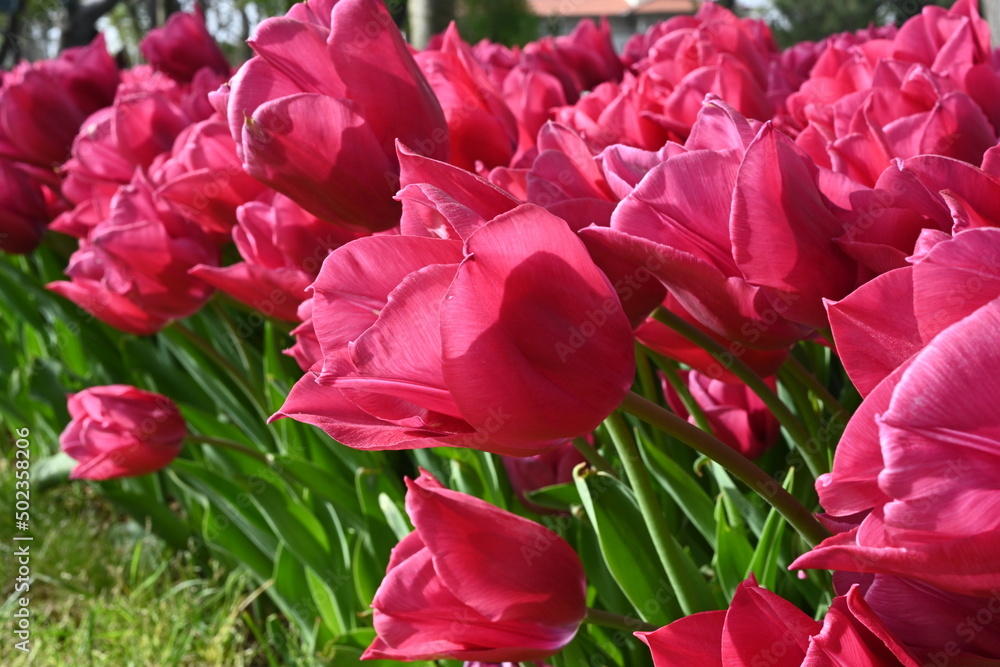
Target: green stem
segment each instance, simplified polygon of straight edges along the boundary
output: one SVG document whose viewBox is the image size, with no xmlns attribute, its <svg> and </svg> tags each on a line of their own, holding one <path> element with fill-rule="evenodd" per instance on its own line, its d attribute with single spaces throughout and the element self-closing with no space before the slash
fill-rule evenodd
<svg viewBox="0 0 1000 667">
<path fill-rule="evenodd" d="M 630 391 L 621 404 L 622 409 L 673 436 L 719 464 L 761 496 L 789 522 L 810 546 L 814 545 L 830 536 L 830 532 L 793 496 L 786 491 L 764 471 L 738 452 L 678 416 Z"/>
<path fill-rule="evenodd" d="M 688 577 L 684 563 L 684 554 L 676 540 L 672 536 L 634 437 L 618 412 L 614 412 L 604 421 L 623 464 L 630 485 L 635 493 L 639 508 L 660 560 L 675 592 L 682 610 L 686 614 L 715 609 L 715 605 L 706 587 Z M 651 405 L 656 405 L 643 398 L 631 393 Z"/>
<path fill-rule="evenodd" d="M 656 625 L 649 624 L 634 618 L 588 607 L 584 622 L 603 627 L 620 630 L 632 633 L 637 631 L 650 632 L 659 629 Z"/>
<path fill-rule="evenodd" d="M 677 393 L 687 410 L 694 418 L 698 427 L 710 434 L 714 434 L 704 411 L 694 398 L 688 386 L 684 383 L 673 362 L 657 355 L 657 360 L 664 375 L 668 382 Z"/>
<path fill-rule="evenodd" d="M 819 380 L 793 355 L 789 356 L 783 367 L 787 368 L 787 373 L 816 396 L 825 406 L 832 415 L 843 415 L 847 413 L 841 404 Z"/>
<path fill-rule="evenodd" d="M 266 454 L 237 442 L 231 440 L 210 436 L 188 434 L 187 440 L 197 443 L 209 445 L 231 450 L 254 459 L 269 466 L 273 463 L 273 458 Z"/>
<path fill-rule="evenodd" d="M 721 344 L 683 319 L 663 307 L 654 312 L 655 319 L 667 325 L 692 342 L 709 352 L 719 364 L 734 374 L 759 396 L 791 438 L 815 478 L 828 471 L 824 459 L 819 451 L 811 451 L 809 432 L 802 423 L 756 372 L 734 354 L 725 349 Z"/>
<path fill-rule="evenodd" d="M 584 438 L 574 438 L 573 443 L 575 448 L 586 460 L 591 466 L 616 478 L 617 476 L 610 463 L 601 455 L 597 449 L 593 446 Z"/>
</svg>

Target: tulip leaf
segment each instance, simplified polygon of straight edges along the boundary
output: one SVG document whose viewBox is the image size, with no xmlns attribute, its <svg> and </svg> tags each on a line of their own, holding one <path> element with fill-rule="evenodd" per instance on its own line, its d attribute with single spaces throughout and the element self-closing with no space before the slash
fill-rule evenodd
<svg viewBox="0 0 1000 667">
<path fill-rule="evenodd" d="M 312 568 L 306 567 L 305 571 L 307 584 L 320 617 L 331 632 L 338 635 L 344 632 L 348 625 L 338 603 L 337 592 L 345 582 L 351 582 L 344 574 L 338 574 L 333 581 L 317 574 Z M 348 596 L 341 595 L 342 599 Z"/>
<path fill-rule="evenodd" d="M 786 528 L 787 523 L 776 510 L 772 508 L 768 515 L 752 558 L 744 573 L 746 579 L 753 572 L 761 586 L 770 590 L 776 590 L 780 553 L 780 544 Z M 790 468 L 782 486 L 787 490 L 791 489 L 794 484 L 795 468 Z"/>
<path fill-rule="evenodd" d="M 76 461 L 63 452 L 43 458 L 35 463 L 31 470 L 32 490 L 42 493 L 50 489 L 68 482 L 70 473 L 76 465 Z"/>
<path fill-rule="evenodd" d="M 636 500 L 631 490 L 617 479 L 605 473 L 586 472 L 583 464 L 574 470 L 574 478 L 580 498 L 597 534 L 601 550 L 609 570 L 623 592 L 643 620 L 662 626 L 682 615 L 675 595 L 666 596 L 664 604 L 651 604 L 652 592 L 669 585 L 650 538 Z"/>
<path fill-rule="evenodd" d="M 360 602 L 365 607 L 369 607 L 386 572 L 388 559 L 388 554 L 377 554 L 372 546 L 370 537 L 365 533 L 359 533 L 354 546 L 352 574 L 354 582 L 354 587 Z"/>
<path fill-rule="evenodd" d="M 317 623 L 318 611 L 312 599 L 304 565 L 292 552 L 288 545 L 281 543 L 276 553 L 272 578 L 274 583 L 269 592 L 285 616 L 296 624 L 304 637 L 314 637 L 316 630 L 321 624 Z"/>
<path fill-rule="evenodd" d="M 298 482 L 302 484 L 318 497 L 332 504 L 347 522 L 356 527 L 360 527 L 363 523 L 361 508 L 357 498 L 350 488 L 352 477 L 337 477 L 339 472 L 349 473 L 342 464 L 335 470 L 321 468 L 309 462 L 286 456 L 279 455 L 274 457 L 273 469 L 289 473 Z"/>
<path fill-rule="evenodd" d="M 158 497 L 148 494 L 128 491 L 113 483 L 104 483 L 102 493 L 115 505 L 131 516 L 142 526 L 149 520 L 153 532 L 175 549 L 181 550 L 187 548 L 191 533 L 187 525 L 176 516 Z"/>
<path fill-rule="evenodd" d="M 325 571 L 333 557 L 328 535 L 319 520 L 305 507 L 292 496 L 260 478 L 252 480 L 251 500 L 265 518 L 272 531 L 287 545 L 288 550 L 304 564 L 320 572 Z"/>
<path fill-rule="evenodd" d="M 542 507 L 562 511 L 570 511 L 572 507 L 580 505 L 580 496 L 575 483 L 568 483 L 544 487 L 526 493 L 527 500 Z"/>
<path fill-rule="evenodd" d="M 643 451 L 649 461 L 649 468 L 653 476 L 681 509 L 698 531 L 714 549 L 716 536 L 716 524 L 713 504 L 709 496 L 697 482 L 658 447 L 648 441 L 640 430 L 638 435 L 643 441 Z"/>
<path fill-rule="evenodd" d="M 401 540 L 409 534 L 412 529 L 408 520 L 404 514 L 386 493 L 379 493 L 378 498 L 379 506 L 385 516 L 386 522 L 389 527 L 393 532 L 398 540 Z"/>
<path fill-rule="evenodd" d="M 205 509 L 201 524 L 203 537 L 209 545 L 227 553 L 238 563 L 246 565 L 262 582 L 271 576 L 274 565 L 271 557 L 259 549 L 238 527 L 210 503 Z"/>
<path fill-rule="evenodd" d="M 210 504 L 222 512 L 227 519 L 232 522 L 265 554 L 274 554 L 278 546 L 278 540 L 261 513 L 250 502 L 251 492 L 228 479 L 196 463 L 182 460 L 175 460 L 170 467 L 199 492 L 206 497 Z M 212 535 L 205 535 L 208 540 L 212 540 Z"/>
<path fill-rule="evenodd" d="M 732 599 L 737 586 L 746 578 L 746 571 L 753 555 L 754 551 L 747 539 L 741 523 L 734 526 L 727 519 L 724 496 L 720 495 L 717 502 L 715 511 L 716 525 L 716 542 L 717 546 L 713 560 L 714 569 L 727 600 Z"/>
</svg>

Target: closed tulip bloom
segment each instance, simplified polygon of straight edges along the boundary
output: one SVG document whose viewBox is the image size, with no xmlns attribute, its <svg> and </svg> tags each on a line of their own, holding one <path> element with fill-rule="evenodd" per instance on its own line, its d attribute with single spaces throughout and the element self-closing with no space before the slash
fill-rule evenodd
<svg viewBox="0 0 1000 667">
<path fill-rule="evenodd" d="M 312 322 L 324 357 L 293 389 L 278 415 L 317 425 L 345 445 L 363 449 L 406 449 L 436 446 L 468 447 L 506 455 L 531 456 L 592 431 L 621 401 L 633 381 L 634 365 L 632 330 L 615 290 L 563 219 L 527 203 L 487 221 L 462 240 L 388 235 L 358 239 L 330 253 L 313 288 Z"/>
<path fill-rule="evenodd" d="M 188 428 L 176 405 L 167 397 L 126 385 L 111 385 L 90 388 L 69 396 L 68 407 L 72 420 L 60 436 L 61 449 L 79 462 L 70 474 L 70 478 L 100 480 L 144 475 L 164 468 L 180 453 Z"/>
<path fill-rule="evenodd" d="M 416 528 L 392 552 L 387 573 L 372 603 L 377 638 L 362 657 L 366 659 L 412 660 L 451 659 L 481 662 L 536 661 L 555 654 L 573 639 L 586 613 L 586 585 L 581 559 L 563 539 L 542 526 L 467 495 L 444 488 L 435 478 L 424 471 L 416 481 L 407 480 L 406 510 Z"/>
</svg>

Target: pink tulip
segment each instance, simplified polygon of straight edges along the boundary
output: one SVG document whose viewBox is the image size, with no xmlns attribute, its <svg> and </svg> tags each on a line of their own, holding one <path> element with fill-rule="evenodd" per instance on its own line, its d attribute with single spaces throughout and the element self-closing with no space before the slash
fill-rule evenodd
<svg viewBox="0 0 1000 667">
<path fill-rule="evenodd" d="M 1000 659 L 1000 591 L 995 591 L 988 597 L 975 597 L 951 593 L 915 580 L 879 574 L 842 573 L 834 573 L 834 586 L 837 591 L 843 593 L 856 583 L 865 601 L 883 622 L 887 629 L 922 659 L 923 664 L 935 665 L 976 663 L 976 659 Z"/>
<path fill-rule="evenodd" d="M 940 332 L 1000 296 L 1000 277 L 998 273 L 1000 241 L 1000 228 L 983 228 L 966 231 L 952 238 L 938 232 L 927 231 L 922 237 L 919 254 L 913 258 L 913 264 L 879 276 L 843 299 L 827 304 L 835 342 L 847 372 L 863 396 L 867 396 L 889 375 L 930 343 Z"/>
<path fill-rule="evenodd" d="M 0 158 L 0 251 L 11 253 L 27 253 L 32 251 L 40 242 L 50 218 L 48 205 L 42 188 L 31 175 L 11 161 Z"/>
<path fill-rule="evenodd" d="M 257 310 L 265 316 L 290 321 L 300 321 L 296 311 L 306 297 L 306 289 L 313 283 L 327 254 L 357 236 L 316 218 L 282 195 L 274 194 L 272 202 L 257 201 L 244 204 L 237 212 L 239 222 L 231 234 L 243 261 L 230 266 L 196 265 L 189 273 Z"/>
<path fill-rule="evenodd" d="M 178 135 L 190 125 L 210 117 L 214 112 L 206 95 L 220 85 L 219 76 L 206 69 L 200 70 L 191 84 L 179 83 L 143 65 L 124 73 L 113 106 L 101 109 L 88 118 L 73 143 L 72 158 L 62 167 L 66 177 L 62 187 L 63 195 L 77 207 L 53 222 L 52 229 L 83 239 L 90 229 L 106 218 L 110 210 L 110 201 L 119 187 L 130 182 L 137 167 L 148 168 L 159 176 L 160 168 L 154 166 L 154 160 L 166 161 Z"/>
<path fill-rule="evenodd" d="M 158 185 L 158 195 L 170 202 L 177 212 L 196 222 L 206 231 L 229 234 L 236 222 L 237 207 L 260 197 L 266 190 L 265 186 L 245 173 L 240 162 L 225 118 L 217 114 L 208 119 L 189 126 L 175 139 L 170 155 L 151 172 L 151 179 Z"/>
<path fill-rule="evenodd" d="M 292 347 L 283 351 L 287 355 L 293 357 L 303 372 L 307 372 L 323 359 L 322 352 L 312 321 L 312 311 L 313 299 L 309 295 L 298 307 L 296 317 L 300 323 L 290 334 L 295 337 L 296 342 Z"/>
<path fill-rule="evenodd" d="M 195 13 L 179 12 L 172 14 L 163 27 L 153 29 L 144 37 L 139 46 L 144 58 L 158 70 L 179 81 L 191 81 L 199 69 L 206 67 L 221 75 L 229 76 L 231 68 L 225 56 L 205 26 L 204 16 L 200 5 L 195 5 Z"/>
<path fill-rule="evenodd" d="M 760 120 L 769 120 L 774 114 L 774 105 L 768 94 L 768 73 L 771 62 L 777 59 L 778 52 L 769 30 L 758 21 L 741 19 L 715 3 L 703 3 L 695 17 L 679 17 L 652 27 L 645 35 L 634 37 L 626 47 L 626 59 L 639 74 L 637 105 L 645 120 L 660 127 L 666 138 L 683 142 L 695 121 L 705 96 L 710 93 L 724 99 L 742 115 Z M 643 144 L 654 149 L 659 145 Z"/>
<path fill-rule="evenodd" d="M 50 169 L 59 165 L 67 159 L 73 137 L 87 116 L 112 102 L 118 82 L 117 66 L 107 52 L 103 36 L 98 36 L 89 46 L 67 49 L 55 59 L 17 65 L 11 72 L 5 73 L 0 91 L 0 156 Z"/>
<path fill-rule="evenodd" d="M 697 405 L 702 409 L 714 435 L 735 450 L 752 459 L 759 457 L 776 443 L 780 433 L 780 427 L 775 417 L 756 394 L 743 384 L 715 380 L 696 371 L 681 371 L 680 374 Z M 664 381 L 664 393 L 670 407 L 681 417 L 687 417 L 689 422 L 696 424 L 695 418 L 690 416 L 679 396 L 670 384 Z M 774 379 L 770 378 L 768 382 L 772 389 L 777 388 Z"/>
<path fill-rule="evenodd" d="M 138 171 L 132 185 L 121 188 L 112 201 L 110 217 L 96 226 L 72 256 L 66 272 L 72 280 L 49 283 L 48 288 L 73 301 L 99 319 L 121 330 L 139 335 L 156 333 L 174 319 L 186 317 L 199 309 L 212 293 L 212 288 L 200 279 L 188 275 L 188 270 L 196 264 L 217 264 L 218 248 L 197 225 L 178 216 L 154 195 L 151 184 Z"/>
<path fill-rule="evenodd" d="M 400 233 L 409 236 L 422 236 L 452 239 L 465 239 L 490 219 L 513 209 L 523 202 L 483 178 L 458 167 L 418 155 L 400 144 L 398 153 L 401 169 L 401 187 L 397 197 L 402 204 L 402 216 L 400 222 Z"/>
<path fill-rule="evenodd" d="M 636 151 L 617 155 L 639 158 L 633 169 L 620 164 L 614 168 L 620 179 L 642 179 L 614 210 L 610 228 L 591 226 L 581 232 L 589 247 L 604 246 L 604 253 L 618 255 L 652 271 L 684 309 L 703 326 L 744 348 L 779 350 L 808 335 L 811 326 L 825 325 L 821 296 L 848 293 L 853 285 L 852 263 L 835 245 L 832 237 L 844 231 L 834 207 L 817 189 L 815 167 L 787 148 L 790 141 L 765 124 L 755 135 L 749 122 L 721 101 L 707 103 L 692 134 L 692 149 L 676 147 L 660 153 L 665 159 L 649 169 L 649 158 Z M 772 246 L 764 256 L 756 248 L 764 236 L 781 245 L 781 251 Z M 780 195 L 793 189 L 797 193 L 795 198 Z"/>
<path fill-rule="evenodd" d="M 89 388 L 69 396 L 68 407 L 72 420 L 60 436 L 61 449 L 79 462 L 70 474 L 71 479 L 103 480 L 143 475 L 160 470 L 174 460 L 181 451 L 188 428 L 176 405 L 167 397 L 126 385 L 109 385 Z"/>
<path fill-rule="evenodd" d="M 835 598 L 822 622 L 814 620 L 778 595 L 758 586 L 753 576 L 739 585 L 728 610 L 697 613 L 674 622 L 656 631 L 635 634 L 650 647 L 655 667 L 702 665 L 706 667 L 756 667 L 763 664 L 778 664 L 786 666 L 850 665 L 854 667 L 917 667 L 920 663 L 884 626 L 863 599 L 856 586 L 845 595 Z"/>
<path fill-rule="evenodd" d="M 509 455 L 534 455 L 592 430 L 618 405 L 631 383 L 634 367 L 631 328 L 613 288 L 564 221 L 528 203 L 492 219 L 462 240 L 384 235 L 356 240 L 330 253 L 313 288 L 313 324 L 325 358 L 294 386 L 278 417 L 286 416 L 320 426 L 341 443 L 362 449 L 397 449 L 445 445 L 468 447 Z"/>
<path fill-rule="evenodd" d="M 445 488 L 426 471 L 415 481 L 407 480 L 406 510 L 415 528 L 392 552 L 386 575 L 372 602 L 377 637 L 362 659 L 413 660 L 453 659 L 479 662 L 536 661 L 555 654 L 572 640 L 586 612 L 586 585 L 581 560 L 566 542 L 544 527 L 477 499 Z"/>
<path fill-rule="evenodd" d="M 399 169 L 394 147 L 397 139 L 433 158 L 446 159 L 449 154 L 448 126 L 440 106 L 383 3 L 378 0 L 340 0 L 324 18 L 321 10 L 298 9 L 284 17 L 264 20 L 250 43 L 257 55 L 241 67 L 234 78 L 228 104 L 229 125 L 245 168 L 252 177 L 287 195 L 316 216 L 361 231 L 385 230 L 399 224 L 400 206 L 392 197 L 397 189 Z"/>
<path fill-rule="evenodd" d="M 930 342 L 871 391 L 848 425 L 836 453 L 832 473 L 820 477 L 816 484 L 821 503 L 828 513 L 840 518 L 863 513 L 860 525 L 827 539 L 793 563 L 793 567 L 879 573 L 911 578 L 954 593 L 987 598 L 1000 586 L 1000 568 L 993 556 L 1000 548 L 1000 514 L 991 510 L 997 501 L 996 478 L 1000 463 L 1000 432 L 993 403 L 1000 386 L 993 370 L 1000 359 L 994 336 L 1000 324 L 1000 301 L 994 298 L 934 336 Z"/>
<path fill-rule="evenodd" d="M 415 58 L 442 107 L 448 126 L 451 150 L 450 163 L 465 169 L 474 169 L 478 160 L 487 167 L 506 166 L 514 155 L 518 141 L 518 129 L 514 116 L 502 100 L 499 90 L 495 88 L 475 59 L 471 49 L 460 37 L 453 23 L 445 33 L 441 50 L 435 51 L 429 50 L 416 54 Z M 411 147 L 423 153 L 433 153 L 421 141 Z"/>
</svg>

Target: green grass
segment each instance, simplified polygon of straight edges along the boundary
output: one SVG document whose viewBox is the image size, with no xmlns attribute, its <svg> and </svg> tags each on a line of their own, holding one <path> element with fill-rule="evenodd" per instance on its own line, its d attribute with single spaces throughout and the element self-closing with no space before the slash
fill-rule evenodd
<svg viewBox="0 0 1000 667">
<path fill-rule="evenodd" d="M 216 562 L 200 568 L 190 554 L 172 552 L 142 526 L 121 517 L 116 510 L 87 484 L 73 483 L 32 498 L 31 567 L 34 578 L 30 587 L 31 651 L 27 654 L 15 648 L 13 612 L 22 593 L 13 594 L 17 569 L 12 516 L 6 515 L 0 523 L 0 597 L 0 628 L 0 666 L 63 667 L 67 666 L 162 667 L 176 666 L 225 667 L 308 663 L 293 650 L 297 643 L 287 633 L 287 625 L 272 616 L 261 623 L 257 586 L 250 576 L 240 571 L 225 573 Z M 6 508 L 14 494 L 10 460 L 0 460 L 0 495 Z M 264 640 L 266 632 L 278 632 L 275 643 Z"/>
</svg>

